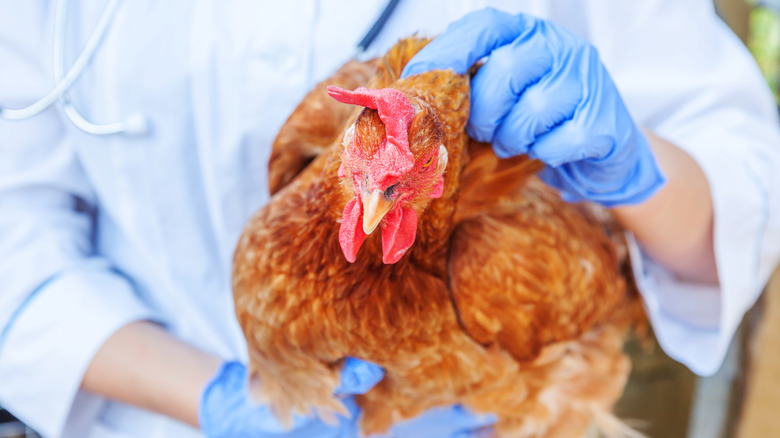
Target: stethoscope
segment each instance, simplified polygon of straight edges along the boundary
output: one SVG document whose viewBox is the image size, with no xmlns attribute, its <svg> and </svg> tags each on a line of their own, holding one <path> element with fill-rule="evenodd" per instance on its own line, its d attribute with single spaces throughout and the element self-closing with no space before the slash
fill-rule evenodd
<svg viewBox="0 0 780 438">
<path fill-rule="evenodd" d="M 67 0 L 58 0 L 56 5 L 53 38 L 53 57 L 52 61 L 55 85 L 50 91 L 37 101 L 27 107 L 16 109 L 0 107 L 0 117 L 9 120 L 23 120 L 33 117 L 59 101 L 67 118 L 79 129 L 89 134 L 102 135 L 121 134 L 139 136 L 149 132 L 149 122 L 143 114 L 131 114 L 122 121 L 105 124 L 92 123 L 81 115 L 69 99 L 68 91 L 79 77 L 86 69 L 103 39 L 110 23 L 116 14 L 120 0 L 108 0 L 98 20 L 83 49 L 71 67 L 63 76 L 64 63 L 65 18 L 67 11 Z M 362 40 L 358 43 L 355 58 L 365 52 L 384 26 L 400 0 L 390 0 L 383 11 Z"/>
<path fill-rule="evenodd" d="M 134 114 L 129 116 L 123 121 L 106 124 L 97 124 L 87 121 L 78 111 L 69 99 L 68 91 L 74 83 L 85 70 L 103 39 L 107 29 L 117 10 L 120 0 L 109 0 L 103 10 L 94 29 L 90 35 L 83 49 L 71 67 L 63 77 L 64 65 L 64 53 L 65 18 L 67 11 L 67 0 L 58 0 L 56 5 L 54 25 L 53 50 L 53 57 L 52 61 L 55 85 L 50 91 L 37 101 L 26 107 L 18 109 L 0 108 L 0 117 L 10 120 L 23 120 L 33 117 L 59 101 L 68 119 L 78 128 L 87 133 L 97 135 L 123 134 L 132 135 L 142 135 L 148 132 L 149 125 L 145 116 L 141 114 Z"/>
</svg>

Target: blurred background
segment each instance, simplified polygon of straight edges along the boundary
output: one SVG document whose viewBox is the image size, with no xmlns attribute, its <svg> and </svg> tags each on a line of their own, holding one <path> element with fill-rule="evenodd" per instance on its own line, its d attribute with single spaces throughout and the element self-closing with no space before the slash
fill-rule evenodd
<svg viewBox="0 0 780 438">
<path fill-rule="evenodd" d="M 722 0 L 715 3 L 722 3 L 720 7 L 722 15 L 739 36 L 745 41 L 756 59 L 776 97 L 778 100 L 778 85 L 780 78 L 780 0 L 750 1 L 746 3 L 741 0 Z"/>
<path fill-rule="evenodd" d="M 651 438 L 759 438 L 780 437 L 780 416 L 777 412 L 780 401 L 780 297 L 780 273 L 776 273 L 761 300 L 747 316 L 721 370 L 714 377 L 698 378 L 684 367 L 665 356 L 650 334 L 646 339 L 635 339 L 627 344 L 627 351 L 632 357 L 633 371 L 624 396 L 616 408 L 617 414 Z M 719 14 L 750 49 L 757 61 L 780 107 L 778 88 L 780 82 L 780 0 L 714 0 Z M 0 438 L 31 438 L 40 436 L 0 408 Z"/>
<path fill-rule="evenodd" d="M 33 431 L 20 422 L 19 422 L 9 413 L 0 407 L 0 437 L 5 438 L 38 438 L 39 436 Z"/>
</svg>

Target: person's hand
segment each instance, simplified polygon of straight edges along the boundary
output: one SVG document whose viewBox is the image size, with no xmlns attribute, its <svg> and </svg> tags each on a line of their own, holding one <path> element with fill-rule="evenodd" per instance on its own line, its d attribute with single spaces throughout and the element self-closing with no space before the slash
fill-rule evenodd
<svg viewBox="0 0 780 438">
<path fill-rule="evenodd" d="M 247 391 L 247 371 L 245 366 L 237 362 L 228 362 L 223 364 L 205 388 L 201 396 L 199 416 L 201 429 L 208 438 L 325 438 L 344 438 L 360 436 L 358 424 L 359 410 L 351 396 L 342 400 L 352 414 L 350 418 L 339 417 L 339 425 L 330 425 L 317 418 L 309 417 L 295 417 L 293 427 L 288 430 L 274 418 L 268 406 L 254 404 L 249 399 Z M 385 437 L 400 438 L 448 438 L 478 436 L 479 432 L 495 422 L 495 415 L 475 415 L 458 406 L 434 408 L 415 418 L 395 424 Z M 342 369 L 340 386 L 336 391 L 336 395 L 343 396 L 365 393 L 383 378 L 384 370 L 375 364 L 348 357 Z"/>
<path fill-rule="evenodd" d="M 654 194 L 665 182 L 647 141 L 630 116 L 613 82 L 600 60 L 596 49 L 585 40 L 551 22 L 524 15 L 512 15 L 492 9 L 485 9 L 470 14 L 450 25 L 446 31 L 421 50 L 405 67 L 402 78 L 433 69 L 451 69 L 463 74 L 478 60 L 489 56 L 472 80 L 471 114 L 467 129 L 471 138 L 493 144 L 496 154 L 504 158 L 525 153 L 548 164 L 541 176 L 549 184 L 559 189 L 567 201 L 591 200 L 609 206 L 639 203 Z"/>
<path fill-rule="evenodd" d="M 387 436 L 394 438 L 478 438 L 484 436 L 493 436 L 491 427 L 496 421 L 495 415 L 479 415 L 472 413 L 460 406 L 433 408 L 414 418 L 396 423 L 391 429 L 391 433 Z"/>
<path fill-rule="evenodd" d="M 259 405 L 250 401 L 247 389 L 247 371 L 245 366 L 237 362 L 228 362 L 223 364 L 204 389 L 201 396 L 199 414 L 199 421 L 201 429 L 208 438 L 265 438 L 269 437 L 288 438 L 305 438 L 346 437 L 357 436 L 356 421 L 358 409 L 351 397 L 345 398 L 344 403 L 351 412 L 351 418 L 338 417 L 339 425 L 330 425 L 315 417 L 306 417 L 294 416 L 294 426 L 288 430 L 278 422 L 267 405 Z M 342 396 L 365 393 L 383 378 L 384 372 L 382 368 L 374 364 L 349 357 L 345 362 L 341 372 L 341 383 L 335 394 Z"/>
</svg>

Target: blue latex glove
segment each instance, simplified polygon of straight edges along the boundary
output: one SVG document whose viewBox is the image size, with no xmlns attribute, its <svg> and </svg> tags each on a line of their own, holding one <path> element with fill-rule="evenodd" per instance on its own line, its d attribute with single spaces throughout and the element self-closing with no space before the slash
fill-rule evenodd
<svg viewBox="0 0 780 438">
<path fill-rule="evenodd" d="M 551 22 L 524 15 L 512 15 L 492 9 L 485 9 L 470 14 L 450 25 L 447 30 L 419 52 L 404 69 L 402 77 L 434 69 L 452 68 L 458 73 L 465 73 L 477 60 L 490 56 L 472 80 L 471 114 L 467 129 L 473 139 L 492 143 L 497 154 L 503 158 L 525 153 L 548 164 L 541 176 L 549 184 L 561 190 L 562 197 L 569 201 L 591 200 L 607 206 L 639 203 L 657 191 L 665 182 L 645 137 L 632 120 L 613 82 L 601 62 L 596 49 L 585 40 Z"/>
<path fill-rule="evenodd" d="M 390 436 L 394 438 L 479 438 L 485 436 L 493 436 L 490 427 L 496 420 L 495 415 L 476 415 L 459 406 L 434 408 L 415 418 L 397 423 L 392 427 Z"/>
<path fill-rule="evenodd" d="M 344 403 L 352 414 L 351 418 L 339 418 L 339 425 L 330 425 L 315 417 L 306 417 L 294 416 L 294 426 L 289 430 L 276 420 L 268 406 L 256 404 L 249 400 L 246 367 L 239 362 L 228 362 L 223 364 L 202 392 L 199 409 L 199 421 L 202 432 L 209 438 L 262 438 L 270 437 L 299 438 L 313 438 L 358 436 L 356 432 L 355 420 L 358 409 L 352 398 L 345 398 Z M 340 385 L 336 392 L 339 395 L 364 394 L 383 378 L 384 372 L 381 367 L 358 359 L 348 358 L 342 368 Z"/>
<path fill-rule="evenodd" d="M 329 425 L 315 417 L 295 417 L 293 429 L 287 430 L 274 418 L 267 406 L 254 404 L 249 400 L 247 392 L 247 371 L 244 365 L 237 362 L 224 363 L 203 390 L 200 401 L 199 420 L 202 432 L 209 438 L 336 438 L 359 437 L 358 417 L 360 412 L 352 398 L 348 397 L 343 400 L 351 414 L 351 418 L 339 418 L 339 425 Z M 418 417 L 395 425 L 386 437 L 401 438 L 456 438 L 472 436 L 472 432 L 496 422 L 494 416 L 476 416 L 455 405 L 455 407 L 433 409 Z M 384 373 L 381 367 L 358 359 L 347 358 L 341 373 L 341 386 L 336 390 L 337 395 L 363 394 L 369 390 L 383 378 Z"/>
</svg>

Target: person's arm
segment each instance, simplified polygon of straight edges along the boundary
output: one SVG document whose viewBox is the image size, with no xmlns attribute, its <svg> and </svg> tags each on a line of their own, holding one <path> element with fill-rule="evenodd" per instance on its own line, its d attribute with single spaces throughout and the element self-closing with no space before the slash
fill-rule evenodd
<svg viewBox="0 0 780 438">
<path fill-rule="evenodd" d="M 651 254 L 647 239 L 638 247 L 632 247 L 634 273 L 643 296 L 648 315 L 660 344 L 669 356 L 683 363 L 699 375 L 710 375 L 717 371 L 744 314 L 752 307 L 780 258 L 780 192 L 775 188 L 780 186 L 780 134 L 776 104 L 748 50 L 718 17 L 711 1 L 701 0 L 678 2 L 651 0 L 639 10 L 608 8 L 625 3 L 615 0 L 603 3 L 602 20 L 614 19 L 615 26 L 593 26 L 593 37 L 629 108 L 638 123 L 681 149 L 697 163 L 707 180 L 711 202 L 714 255 L 717 263 L 717 283 L 691 281 L 669 265 L 685 262 L 678 257 L 670 263 L 657 254 Z M 691 208 L 679 204 L 680 212 L 677 222 L 691 226 L 689 238 L 707 223 L 690 218 Z M 677 187 L 684 192 L 690 187 Z"/>
<path fill-rule="evenodd" d="M 287 427 L 277 421 L 268 404 L 250 401 L 246 366 L 236 362 L 226 362 L 189 345 L 166 332 L 161 326 L 149 321 L 139 321 L 127 325 L 114 333 L 95 354 L 84 376 L 81 388 L 109 399 L 143 408 L 181 421 L 199 429 L 210 438 L 231 438 L 236 436 L 300 438 L 315 436 L 350 437 L 357 414 L 357 407 L 352 400 L 344 400 L 352 414 L 350 418 L 338 417 L 338 424 L 327 424 L 318 418 L 296 416 L 293 425 Z M 365 393 L 384 377 L 380 366 L 348 357 L 341 371 L 341 384 L 336 393 L 344 396 Z M 462 427 L 479 427 L 491 419 L 454 412 L 449 416 L 450 420 Z"/>
<path fill-rule="evenodd" d="M 646 201 L 638 204 L 615 207 L 613 210 L 623 226 L 632 231 L 647 254 L 671 271 L 681 280 L 697 283 L 716 284 L 718 280 L 713 241 L 713 204 L 709 184 L 704 173 L 695 160 L 682 149 L 646 130 L 645 132 L 656 159 L 667 179 L 667 184 Z"/>
<path fill-rule="evenodd" d="M 74 143 L 58 110 L 50 108 L 30 119 L 14 121 L 0 119 L 0 291 L 0 404 L 44 436 L 61 436 L 71 418 L 84 372 L 96 351 L 117 330 L 133 321 L 159 318 L 139 297 L 128 279 L 112 267 L 110 260 L 95 253 L 93 219 L 88 210 L 97 206 L 94 192 L 80 164 Z M 0 106 L 12 108 L 24 107 L 47 93 L 52 87 L 50 70 L 52 8 L 41 2 L 1 2 L 0 7 L 0 96 Z"/>
<path fill-rule="evenodd" d="M 112 335 L 97 352 L 86 371 L 82 384 L 83 389 L 108 398 L 156 412 L 179 420 L 198 428 L 198 408 L 201 392 L 220 366 L 221 361 L 216 357 L 199 350 L 170 335 L 161 327 L 149 321 L 138 321 L 125 326 Z"/>
<path fill-rule="evenodd" d="M 719 19 L 710 1 L 673 2 L 657 0 L 636 8 L 618 0 L 587 6 L 588 13 L 572 18 L 574 22 L 586 17 L 589 43 L 553 22 L 488 10 L 474 13 L 454 23 L 410 61 L 401 77 L 435 68 L 452 68 L 464 74 L 475 61 L 488 57 L 473 79 L 469 133 L 480 141 L 492 142 L 498 156 L 527 154 L 548 164 L 540 176 L 568 201 L 592 201 L 616 210 L 622 222 L 639 237 L 640 246 L 629 243 L 635 277 L 660 344 L 668 354 L 704 376 L 716 372 L 743 314 L 751 307 L 780 259 L 780 198 L 777 191 L 780 159 L 777 109 L 750 54 Z M 640 124 L 659 136 L 641 133 Z"/>
</svg>

